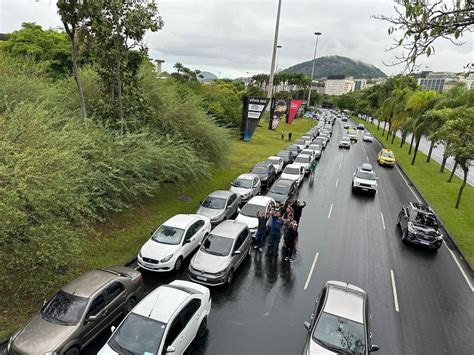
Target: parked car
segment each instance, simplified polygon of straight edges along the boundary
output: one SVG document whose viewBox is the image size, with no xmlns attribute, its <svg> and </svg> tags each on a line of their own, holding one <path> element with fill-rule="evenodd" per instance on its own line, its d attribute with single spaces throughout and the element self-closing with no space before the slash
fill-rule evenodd
<svg viewBox="0 0 474 355">
<path fill-rule="evenodd" d="M 363 124 L 359 123 L 357 127 L 358 130 L 364 130 L 365 128 Z"/>
<path fill-rule="evenodd" d="M 149 271 L 160 272 L 165 272 L 175 270 L 180 270 L 184 259 L 192 254 L 206 235 L 211 231 L 211 223 L 209 218 L 204 216 L 193 214 L 178 214 L 164 222 L 152 235 L 150 239 L 142 246 L 137 258 L 139 267 Z"/>
<path fill-rule="evenodd" d="M 345 148 L 350 149 L 351 145 L 351 139 L 347 136 L 343 136 L 340 141 L 339 144 L 339 148 Z"/>
<path fill-rule="evenodd" d="M 352 126 L 348 123 L 347 124 L 347 119 L 346 122 L 343 126 L 344 129 L 348 129 Z"/>
<path fill-rule="evenodd" d="M 261 182 L 262 186 L 266 187 L 267 188 L 276 180 L 277 176 L 276 170 L 275 169 L 272 163 L 266 162 L 262 162 L 256 164 L 251 171 L 251 173 L 256 174 L 259 178 Z"/>
<path fill-rule="evenodd" d="M 285 166 L 293 162 L 294 158 L 298 155 L 288 150 L 283 150 L 277 153 L 277 155 L 278 157 L 282 158 L 284 165 Z"/>
<path fill-rule="evenodd" d="M 234 192 L 222 190 L 217 190 L 208 195 L 202 203 L 196 212 L 196 214 L 202 215 L 210 218 L 212 225 L 216 225 L 227 219 L 230 219 L 238 213 L 238 209 L 241 203 L 241 196 Z"/>
<path fill-rule="evenodd" d="M 293 165 L 297 165 L 302 166 L 305 170 L 305 174 L 308 174 L 310 169 L 311 162 L 312 160 L 310 155 L 300 153 L 296 158 L 294 162 L 293 161 Z"/>
<path fill-rule="evenodd" d="M 396 161 L 394 153 L 391 150 L 387 149 L 383 149 L 378 153 L 377 160 L 378 164 L 384 166 L 394 167 Z"/>
<path fill-rule="evenodd" d="M 309 155 L 311 159 L 311 163 L 315 158 L 316 160 L 316 154 L 314 150 L 308 148 L 303 150 L 302 151 L 300 154 Z"/>
<path fill-rule="evenodd" d="M 412 202 L 407 205 L 403 206 L 398 216 L 398 224 L 401 229 L 401 237 L 402 241 L 424 246 L 436 251 L 441 247 L 443 238 L 440 228 L 438 220 L 431 208 L 421 203 Z"/>
<path fill-rule="evenodd" d="M 352 186 L 352 193 L 358 190 L 373 193 L 375 196 L 377 189 L 377 181 L 378 179 L 370 164 L 364 164 L 356 169 L 353 175 Z"/>
<path fill-rule="evenodd" d="M 278 179 L 272 186 L 266 196 L 273 198 L 277 203 L 282 204 L 286 204 L 287 202 L 297 198 L 299 193 L 298 188 L 297 182 L 295 180 L 283 179 Z"/>
<path fill-rule="evenodd" d="M 294 164 L 290 164 L 285 167 L 285 168 L 281 176 L 279 177 L 282 179 L 288 179 L 296 181 L 297 185 L 300 186 L 304 178 L 305 174 L 305 168 L 302 166 Z"/>
<path fill-rule="evenodd" d="M 363 141 L 366 142 L 373 142 L 373 138 L 374 139 L 372 134 L 371 133 L 366 131 L 363 137 Z"/>
<path fill-rule="evenodd" d="M 208 288 L 190 281 L 175 280 L 169 284 L 161 285 L 144 298 L 124 319 L 117 328 L 112 327 L 112 334 L 98 354 L 103 355 L 119 354 L 123 355 L 132 354 L 183 354 L 195 338 L 202 338 L 207 332 L 207 321 L 211 308 L 211 296 Z"/>
<path fill-rule="evenodd" d="M 271 163 L 274 167 L 277 175 L 281 173 L 283 169 L 284 165 L 283 159 L 277 156 L 270 156 L 267 160 L 267 162 Z"/>
<path fill-rule="evenodd" d="M 322 146 L 323 150 L 324 150 L 328 141 L 326 137 L 321 135 L 320 134 L 313 142 L 314 144 L 318 144 Z"/>
<path fill-rule="evenodd" d="M 315 155 L 315 158 L 318 159 L 321 157 L 322 151 L 322 146 L 320 144 L 314 143 L 307 148 L 313 150 Z"/>
<path fill-rule="evenodd" d="M 357 143 L 358 139 L 358 135 L 356 130 L 349 130 L 347 134 L 347 135 L 350 139 L 351 142 L 353 142 Z"/>
<path fill-rule="evenodd" d="M 255 235 L 257 228 L 258 224 L 257 213 L 258 209 L 262 214 L 269 212 L 271 208 L 271 205 L 275 205 L 275 201 L 271 197 L 263 196 L 254 197 L 244 205 L 236 219 L 237 222 L 241 222 L 247 224 L 252 234 Z"/>
<path fill-rule="evenodd" d="M 260 194 L 261 190 L 261 182 L 259 177 L 255 174 L 247 173 L 249 174 L 243 174 L 236 178 L 231 184 L 230 191 L 239 194 L 241 197 L 241 204 L 247 201 L 251 198 Z"/>
<path fill-rule="evenodd" d="M 301 148 L 297 145 L 293 144 L 289 146 L 286 150 L 288 150 L 292 152 L 295 158 L 303 148 Z"/>
<path fill-rule="evenodd" d="M 305 135 L 300 138 L 303 139 L 306 143 L 306 148 L 311 144 L 314 138 L 315 137 L 313 137 L 309 135 Z"/>
<path fill-rule="evenodd" d="M 7 346 L 8 354 L 43 354 L 76 355 L 104 330 L 110 326 L 116 319 L 132 310 L 143 292 L 143 281 L 141 273 L 131 268 L 120 266 L 111 266 L 104 269 L 89 271 L 60 289 L 55 295 L 45 302 L 41 310 L 32 317 L 27 323 L 11 336 Z"/>
<path fill-rule="evenodd" d="M 306 148 L 309 144 L 306 140 L 302 139 L 299 139 L 295 141 L 294 144 L 298 146 L 300 150 L 302 150 Z"/>
<path fill-rule="evenodd" d="M 348 118 L 344 116 L 342 116 L 341 119 L 342 122 L 347 122 L 348 120 Z"/>
<path fill-rule="evenodd" d="M 303 322 L 308 332 L 303 352 L 304 355 L 311 354 L 360 354 L 367 355 L 380 349 L 377 345 L 372 344 L 371 319 L 369 307 L 369 301 L 366 292 L 362 289 L 358 287 L 344 282 L 336 281 L 328 281 L 324 286 L 316 302 L 310 321 Z"/>
<path fill-rule="evenodd" d="M 234 273 L 241 264 L 250 253 L 251 249 L 252 239 L 248 226 L 244 223 L 233 221 L 225 221 L 213 229 L 209 235 L 205 238 L 196 254 L 192 257 L 189 267 L 189 276 L 192 281 L 202 283 L 206 285 L 213 286 L 232 283 Z"/>
</svg>

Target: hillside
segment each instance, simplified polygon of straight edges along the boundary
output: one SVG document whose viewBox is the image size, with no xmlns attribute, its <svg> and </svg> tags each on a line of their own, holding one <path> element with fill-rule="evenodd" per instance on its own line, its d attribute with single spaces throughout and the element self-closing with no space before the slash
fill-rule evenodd
<svg viewBox="0 0 474 355">
<path fill-rule="evenodd" d="M 204 82 L 208 82 L 217 79 L 218 77 L 214 74 L 210 72 L 205 71 L 201 71 L 198 76 L 198 80 Z"/>
<path fill-rule="evenodd" d="M 337 76 L 351 76 L 355 78 L 367 78 L 365 79 L 377 78 L 386 76 L 382 71 L 373 65 L 365 63 L 345 57 L 339 56 L 328 56 L 324 57 L 316 58 L 314 77 L 316 79 L 324 77 Z M 282 72 L 301 73 L 311 77 L 312 61 L 305 61 L 307 62 L 300 63 L 282 71 Z"/>
</svg>

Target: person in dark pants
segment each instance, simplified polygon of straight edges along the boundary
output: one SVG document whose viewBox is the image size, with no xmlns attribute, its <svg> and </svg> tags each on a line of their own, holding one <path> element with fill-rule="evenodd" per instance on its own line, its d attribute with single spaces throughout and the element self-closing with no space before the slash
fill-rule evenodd
<svg viewBox="0 0 474 355">
<path fill-rule="evenodd" d="M 291 141 L 292 137 L 292 133 L 290 131 L 288 134 L 288 141 Z"/>
<path fill-rule="evenodd" d="M 286 237 L 287 255 L 284 261 L 288 261 L 293 262 L 292 258 L 295 248 L 296 241 L 298 237 L 298 232 L 297 230 L 298 226 L 296 222 L 291 222 L 293 223 L 290 223 Z"/>
<path fill-rule="evenodd" d="M 281 133 L 281 140 L 284 140 L 285 133 L 283 130 Z"/>
<path fill-rule="evenodd" d="M 281 228 L 285 221 L 281 216 L 280 212 L 276 211 L 272 211 L 272 219 L 270 233 L 270 241 L 268 253 L 270 255 L 274 254 L 276 256 L 278 253 L 278 249 L 280 241 L 281 233 Z"/>
<path fill-rule="evenodd" d="M 298 224 L 300 220 L 300 219 L 302 215 L 302 211 L 305 206 L 306 206 L 306 202 L 300 203 L 299 201 L 295 201 L 294 205 L 292 206 L 294 213 L 294 219 Z"/>
<path fill-rule="evenodd" d="M 262 252 L 262 249 L 265 235 L 268 218 L 269 217 L 267 213 L 261 213 L 260 210 L 257 210 L 258 227 L 257 229 L 256 238 L 256 242 L 254 248 L 254 249 L 258 249 L 258 251 Z"/>
</svg>

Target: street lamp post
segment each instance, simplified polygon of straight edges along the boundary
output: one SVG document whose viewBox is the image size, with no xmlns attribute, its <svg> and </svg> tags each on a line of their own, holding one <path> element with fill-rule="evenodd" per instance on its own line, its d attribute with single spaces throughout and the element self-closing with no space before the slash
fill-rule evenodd
<svg viewBox="0 0 474 355">
<path fill-rule="evenodd" d="M 314 32 L 315 36 L 316 36 L 314 53 L 312 67 L 311 78 L 311 82 L 309 90 L 308 99 L 308 103 L 307 104 L 309 108 L 310 104 L 311 94 L 313 81 L 315 64 L 316 55 L 317 51 L 318 39 L 321 34 L 321 32 Z"/>
<path fill-rule="evenodd" d="M 270 73 L 269 81 L 267 89 L 267 96 L 269 99 L 270 105 L 266 106 L 268 107 L 271 106 L 271 101 L 273 93 L 273 85 L 275 69 L 275 64 L 277 48 L 279 29 L 281 6 L 282 0 L 278 0 L 278 6 L 276 22 L 274 37 L 274 42 L 273 46 L 271 66 Z M 272 120 L 270 116 L 269 125 L 269 127 L 271 130 Z"/>
<path fill-rule="evenodd" d="M 276 58 L 275 73 L 279 72 L 278 71 L 278 67 L 279 55 L 280 52 L 279 49 L 283 48 L 282 47 L 281 45 L 277 45 L 277 53 Z"/>
</svg>

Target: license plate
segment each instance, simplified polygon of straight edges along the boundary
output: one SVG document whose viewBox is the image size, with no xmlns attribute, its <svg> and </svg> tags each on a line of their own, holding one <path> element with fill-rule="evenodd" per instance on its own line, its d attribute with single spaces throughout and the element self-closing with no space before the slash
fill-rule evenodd
<svg viewBox="0 0 474 355">
<path fill-rule="evenodd" d="M 202 276 L 196 276 L 196 279 L 203 281 L 207 281 L 207 278 Z"/>
<path fill-rule="evenodd" d="M 368 189 L 366 188 L 362 188 L 363 191 L 368 191 Z"/>
<path fill-rule="evenodd" d="M 153 269 L 157 268 L 157 266 L 153 264 L 144 264 L 149 268 Z"/>
<path fill-rule="evenodd" d="M 424 245 L 429 245 L 431 244 L 427 241 L 421 240 L 420 243 Z"/>
</svg>

